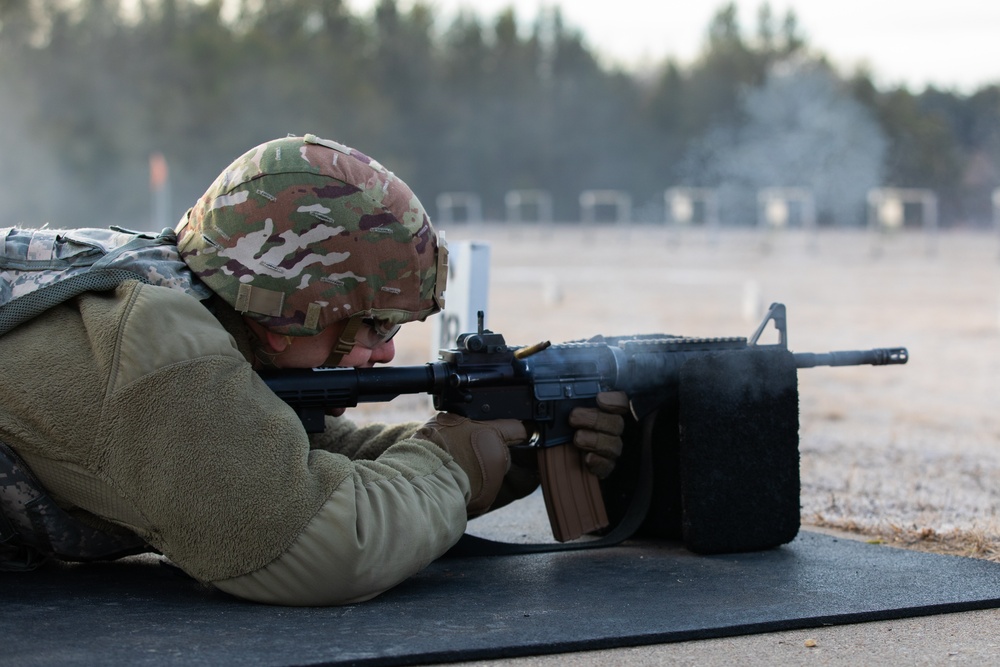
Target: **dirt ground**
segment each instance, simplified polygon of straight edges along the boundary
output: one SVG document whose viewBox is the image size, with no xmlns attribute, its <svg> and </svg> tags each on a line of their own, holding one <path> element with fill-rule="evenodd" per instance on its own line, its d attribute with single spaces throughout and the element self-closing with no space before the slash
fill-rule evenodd
<svg viewBox="0 0 1000 667">
<path fill-rule="evenodd" d="M 1000 415 L 995 407 L 1000 391 L 1000 238 L 986 231 L 910 232 L 885 238 L 862 231 L 783 232 L 766 236 L 750 230 L 711 234 L 695 229 L 682 236 L 659 227 L 543 228 L 486 225 L 446 227 L 448 241 L 474 240 L 491 244 L 489 327 L 513 344 L 580 339 L 594 334 L 665 333 L 694 336 L 750 336 L 771 301 L 787 305 L 789 346 L 795 352 L 906 346 L 912 355 L 907 366 L 820 368 L 799 371 L 803 525 L 851 531 L 868 539 L 910 547 L 1000 560 Z M 405 326 L 397 338 L 397 364 L 417 364 L 432 360 L 430 323 Z M 431 409 L 424 398 L 403 397 L 388 405 L 360 407 L 354 415 L 361 420 L 425 419 Z"/>
</svg>

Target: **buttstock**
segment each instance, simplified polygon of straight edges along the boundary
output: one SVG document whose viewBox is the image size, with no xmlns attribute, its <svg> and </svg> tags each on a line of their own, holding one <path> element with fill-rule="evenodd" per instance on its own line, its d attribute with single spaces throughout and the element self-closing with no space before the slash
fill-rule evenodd
<svg viewBox="0 0 1000 667">
<path fill-rule="evenodd" d="M 584 453 L 569 445 L 540 448 L 538 460 L 544 499 L 554 538 L 559 542 L 565 542 L 607 527 L 609 523 L 598 478 L 587 468 L 583 461 Z"/>
</svg>

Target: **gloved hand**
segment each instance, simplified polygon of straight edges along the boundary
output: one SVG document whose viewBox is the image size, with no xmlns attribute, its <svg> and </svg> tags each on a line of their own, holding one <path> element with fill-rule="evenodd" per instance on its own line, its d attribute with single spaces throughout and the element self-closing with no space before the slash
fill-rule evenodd
<svg viewBox="0 0 1000 667">
<path fill-rule="evenodd" d="M 507 447 L 526 441 L 528 437 L 524 426 L 520 421 L 507 419 L 479 422 L 453 414 L 444 412 L 438 414 L 416 432 L 414 436 L 431 441 L 449 453 L 468 476 L 471 488 L 471 495 L 467 507 L 467 513 L 470 518 L 486 512 L 494 502 L 510 467 L 510 453 Z"/>
<path fill-rule="evenodd" d="M 623 416 L 629 413 L 629 400 L 626 392 L 617 391 L 599 393 L 596 398 L 597 408 L 579 407 L 572 410 L 569 416 L 569 425 L 576 429 L 572 443 L 579 449 L 585 452 L 584 463 L 591 472 L 601 479 L 605 478 L 612 472 L 624 446 L 621 437 L 625 424 Z"/>
</svg>

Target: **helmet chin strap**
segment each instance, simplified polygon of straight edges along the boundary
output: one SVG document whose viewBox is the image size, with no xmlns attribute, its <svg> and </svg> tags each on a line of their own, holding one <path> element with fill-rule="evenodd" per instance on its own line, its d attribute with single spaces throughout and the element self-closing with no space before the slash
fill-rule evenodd
<svg viewBox="0 0 1000 667">
<path fill-rule="evenodd" d="M 338 367 L 344 357 L 352 351 L 355 345 L 356 336 L 363 323 L 364 316 L 362 312 L 353 316 L 348 320 L 344 330 L 332 350 L 330 355 L 324 363 L 322 367 Z"/>
</svg>

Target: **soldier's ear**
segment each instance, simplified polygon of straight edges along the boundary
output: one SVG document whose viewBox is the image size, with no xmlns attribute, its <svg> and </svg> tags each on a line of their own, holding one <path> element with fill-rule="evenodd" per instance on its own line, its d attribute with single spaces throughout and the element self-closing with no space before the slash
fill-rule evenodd
<svg viewBox="0 0 1000 667">
<path fill-rule="evenodd" d="M 292 345 L 292 339 L 290 336 L 274 333 L 270 331 L 265 331 L 267 344 L 273 351 L 280 353 Z"/>
<path fill-rule="evenodd" d="M 280 353 L 292 345 L 292 338 L 288 336 L 275 333 L 266 329 L 257 322 L 245 316 L 244 321 L 254 334 L 261 342 L 266 344 L 271 351 L 275 353 Z"/>
</svg>

